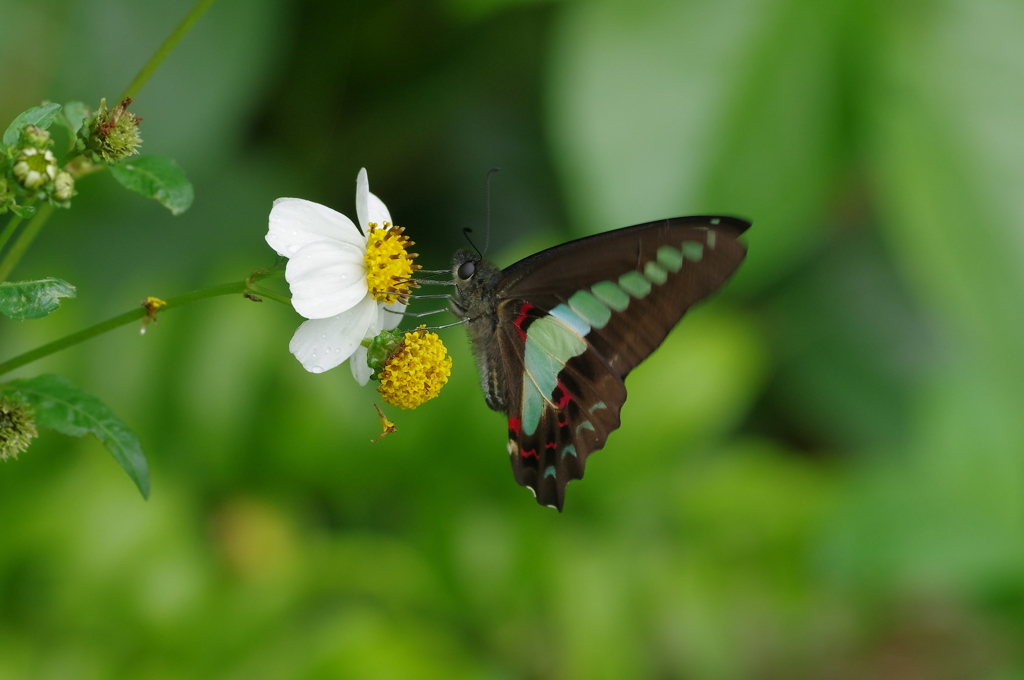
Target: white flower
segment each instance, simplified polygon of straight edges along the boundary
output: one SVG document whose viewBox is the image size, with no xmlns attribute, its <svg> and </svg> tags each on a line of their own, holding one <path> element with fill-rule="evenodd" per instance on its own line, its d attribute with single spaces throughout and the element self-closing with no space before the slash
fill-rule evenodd
<svg viewBox="0 0 1024 680">
<path fill-rule="evenodd" d="M 289 258 L 285 272 L 292 294 L 292 306 L 307 319 L 296 331 L 289 345 L 290 350 L 308 371 L 318 373 L 334 368 L 349 358 L 353 375 L 360 384 L 367 384 L 371 371 L 366 364 L 366 350 L 360 343 L 398 325 L 406 306 L 398 296 L 407 293 L 411 286 L 391 282 L 391 275 L 408 278 L 417 267 L 410 260 L 415 254 L 405 254 L 405 245 L 410 243 L 393 224 L 385 204 L 369 191 L 367 173 L 363 168 L 357 176 L 356 208 L 361 230 L 347 217 L 329 208 L 303 199 L 283 198 L 275 200 L 269 219 L 268 244 L 281 255 Z M 380 290 L 372 290 L 367 277 L 379 288 L 385 274 L 390 295 Z M 384 273 L 369 270 L 368 262 L 386 262 Z M 399 235 L 380 238 L 381 232 Z M 386 253 L 401 253 L 396 259 Z"/>
</svg>

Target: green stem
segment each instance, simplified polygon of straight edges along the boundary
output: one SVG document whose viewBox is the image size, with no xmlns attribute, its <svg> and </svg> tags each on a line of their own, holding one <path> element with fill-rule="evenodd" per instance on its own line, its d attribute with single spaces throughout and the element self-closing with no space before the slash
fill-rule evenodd
<svg viewBox="0 0 1024 680">
<path fill-rule="evenodd" d="M 280 278 L 284 276 L 284 271 L 276 268 L 264 268 L 253 271 L 246 280 L 247 291 L 257 297 L 270 299 L 290 306 L 291 302 L 290 298 L 284 296 L 256 283 L 258 281 L 271 278 Z"/>
<path fill-rule="evenodd" d="M 265 287 L 254 284 L 250 284 L 249 291 L 253 294 L 259 297 L 273 300 L 286 305 L 290 305 L 291 303 L 290 299 Z"/>
<path fill-rule="evenodd" d="M 29 351 L 0 364 L 0 376 L 27 364 L 119 327 L 141 319 L 149 313 L 146 308 L 141 307 L 112 318 Z M 196 301 L 217 296 L 235 294 L 243 294 L 250 291 L 246 281 L 239 281 L 186 294 L 168 299 L 160 311 L 175 308 Z"/>
<path fill-rule="evenodd" d="M 212 5 L 216 0 L 199 0 L 189 13 L 161 45 L 132 81 L 118 100 L 118 103 L 129 97 L 134 98 L 152 75 L 192 27 Z"/>
<path fill-rule="evenodd" d="M 47 221 L 54 209 L 51 204 L 44 204 L 37 211 L 35 215 L 18 237 L 8 252 L 0 262 L 0 282 L 5 281 Z"/>
<path fill-rule="evenodd" d="M 63 156 L 58 161 L 57 166 L 71 172 L 67 166 L 82 154 L 74 148 L 72 148 Z M 71 174 L 77 179 L 78 175 L 74 173 Z"/>
<path fill-rule="evenodd" d="M 0 253 L 2 251 L 22 220 L 22 217 L 14 214 L 5 226 L 2 233 L 0 233 Z"/>
</svg>

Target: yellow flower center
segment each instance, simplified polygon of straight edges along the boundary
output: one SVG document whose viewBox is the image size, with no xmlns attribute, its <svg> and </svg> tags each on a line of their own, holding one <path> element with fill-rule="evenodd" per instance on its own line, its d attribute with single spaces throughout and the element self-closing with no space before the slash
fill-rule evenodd
<svg viewBox="0 0 1024 680">
<path fill-rule="evenodd" d="M 436 333 L 426 332 L 422 326 L 414 331 L 406 333 L 403 342 L 388 360 L 380 374 L 380 384 L 378 391 L 386 402 L 404 409 L 411 409 L 435 397 L 449 378 L 452 364 L 452 360 Z"/>
<path fill-rule="evenodd" d="M 155 312 L 168 304 L 161 299 L 150 295 L 142 304 L 151 312 Z"/>
<path fill-rule="evenodd" d="M 410 290 L 419 286 L 410 280 L 412 275 L 421 266 L 413 263 L 416 253 L 408 253 L 406 249 L 414 244 L 404 233 L 404 228 L 391 225 L 385 222 L 382 228 L 375 223 L 370 223 L 365 258 L 368 288 L 375 300 L 388 304 L 400 301 L 407 304 Z"/>
</svg>

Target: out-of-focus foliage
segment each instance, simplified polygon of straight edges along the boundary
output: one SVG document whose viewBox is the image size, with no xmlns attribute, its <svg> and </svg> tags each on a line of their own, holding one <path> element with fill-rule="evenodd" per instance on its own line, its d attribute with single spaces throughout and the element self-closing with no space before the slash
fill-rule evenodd
<svg viewBox="0 0 1024 680">
<path fill-rule="evenodd" d="M 75 210 L 55 216 L 18 272 L 21 280 L 57 277 L 76 283 L 79 295 L 42 321 L 0 321 L 3 358 L 137 305 L 139 300 L 230 280 L 274 258 L 262 240 L 272 199 L 298 195 L 351 213 L 352 177 L 365 165 L 398 224 L 408 228 L 427 268 L 443 268 L 464 227 L 483 227 L 485 170 L 494 166 L 491 254 L 500 264 L 575 236 L 676 214 L 729 213 L 752 218 L 748 260 L 725 292 L 686 318 L 657 353 L 630 376 L 622 427 L 569 491 L 564 515 L 541 508 L 512 479 L 504 450 L 505 424 L 485 407 L 461 328 L 442 331 L 456 363 L 441 398 L 393 417 L 399 430 L 375 445 L 374 392 L 356 387 L 346 370 L 307 375 L 286 349 L 297 318 L 284 306 L 219 299 L 163 315 L 144 337 L 127 328 L 21 370 L 16 378 L 56 370 L 100 397 L 140 435 L 151 461 L 152 498 L 145 503 L 98 443 L 46 433 L 16 461 L 0 465 L 0 678 L 875 678 L 1024 678 L 1024 164 L 1024 7 L 1011 0 L 370 1 L 220 0 L 134 101 L 149 152 L 174 157 L 197 187 L 193 208 L 182 217 L 119 189 L 106 173 L 79 182 Z M 5 0 L 0 6 L 0 122 L 36 103 L 115 97 L 190 6 L 189 1 Z"/>
<path fill-rule="evenodd" d="M 60 307 L 60 298 L 75 297 L 76 293 L 75 287 L 67 282 L 59 279 L 51 278 L 37 281 L 17 282 L 0 282 L 0 312 L 11 319 L 22 320 L 43 318 Z"/>
</svg>

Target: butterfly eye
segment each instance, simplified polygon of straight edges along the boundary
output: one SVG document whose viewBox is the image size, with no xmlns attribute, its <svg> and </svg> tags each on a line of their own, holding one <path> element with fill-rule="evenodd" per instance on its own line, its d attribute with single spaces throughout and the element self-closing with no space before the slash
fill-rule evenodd
<svg viewBox="0 0 1024 680">
<path fill-rule="evenodd" d="M 458 268 L 457 273 L 458 277 L 463 280 L 467 280 L 472 277 L 475 272 L 475 262 L 470 260 L 464 263 Z"/>
</svg>

